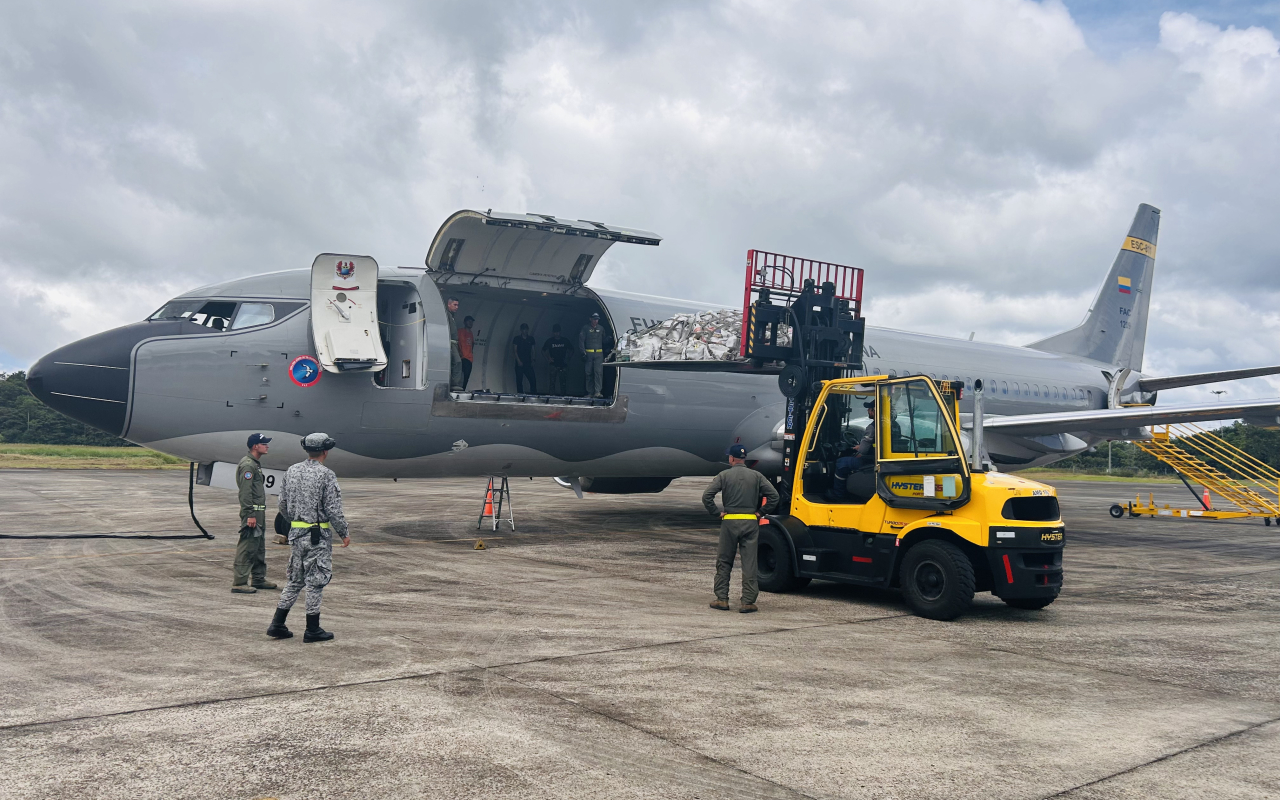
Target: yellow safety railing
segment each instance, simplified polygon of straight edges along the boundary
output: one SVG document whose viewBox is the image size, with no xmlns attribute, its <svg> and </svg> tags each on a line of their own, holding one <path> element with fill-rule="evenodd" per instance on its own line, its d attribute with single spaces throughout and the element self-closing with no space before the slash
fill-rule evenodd
<svg viewBox="0 0 1280 800">
<path fill-rule="evenodd" d="M 1152 427 L 1152 439 L 1133 442 L 1140 449 L 1167 464 L 1189 481 L 1198 484 L 1240 509 L 1231 516 L 1280 517 L 1280 472 L 1269 465 L 1198 425 L 1187 423 Z"/>
</svg>

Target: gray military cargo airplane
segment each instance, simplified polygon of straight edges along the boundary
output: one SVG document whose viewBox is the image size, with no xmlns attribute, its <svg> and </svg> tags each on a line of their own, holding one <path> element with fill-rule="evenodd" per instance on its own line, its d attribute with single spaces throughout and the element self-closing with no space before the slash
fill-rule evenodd
<svg viewBox="0 0 1280 800">
<path fill-rule="evenodd" d="M 324 254 L 311 267 L 232 280 L 179 295 L 146 320 L 70 343 L 41 358 L 27 374 L 31 391 L 48 405 L 109 433 L 204 465 L 206 483 L 226 484 L 250 432 L 263 431 L 279 439 L 263 466 L 280 470 L 301 455 L 290 443 L 310 431 L 327 431 L 339 442 L 328 463 L 341 475 L 371 477 L 548 476 L 597 492 L 659 492 L 673 477 L 712 474 L 721 469 L 727 443 L 744 443 L 755 466 L 767 474 L 780 472 L 783 402 L 775 376 L 719 364 L 640 362 L 606 367 L 606 398 L 516 395 L 512 338 L 524 322 L 541 344 L 558 322 L 573 343 L 591 313 L 600 313 L 607 332 L 632 332 L 678 313 L 705 310 L 706 304 L 586 286 L 601 256 L 617 242 L 656 247 L 661 237 L 639 230 L 541 215 L 458 211 L 439 228 L 423 267 L 380 268 L 371 257 Z M 1160 378 L 1141 374 L 1160 211 L 1141 205 L 1117 256 L 1082 324 L 1024 348 L 868 327 L 863 356 L 868 374 L 917 374 L 986 385 L 984 437 L 993 462 L 1004 470 L 1048 464 L 1108 439 L 1143 437 L 1145 425 L 1238 417 L 1273 426 L 1280 422 L 1280 400 L 1168 407 L 1155 405 L 1158 390 L 1279 373 L 1280 366 Z M 451 391 L 446 299 L 453 295 L 476 321 L 474 369 L 467 392 Z M 569 394 L 583 394 L 581 353 L 571 362 Z M 540 382 L 546 381 L 545 362 L 538 353 Z"/>
</svg>

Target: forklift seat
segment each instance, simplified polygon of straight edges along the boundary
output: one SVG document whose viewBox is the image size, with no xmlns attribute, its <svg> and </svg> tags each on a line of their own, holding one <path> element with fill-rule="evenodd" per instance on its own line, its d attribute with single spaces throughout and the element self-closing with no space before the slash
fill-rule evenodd
<svg viewBox="0 0 1280 800">
<path fill-rule="evenodd" d="M 876 475 L 873 469 L 863 469 L 850 473 L 846 480 L 846 490 L 852 497 L 850 502 L 861 504 L 868 502 L 876 493 L 875 485 Z"/>
</svg>

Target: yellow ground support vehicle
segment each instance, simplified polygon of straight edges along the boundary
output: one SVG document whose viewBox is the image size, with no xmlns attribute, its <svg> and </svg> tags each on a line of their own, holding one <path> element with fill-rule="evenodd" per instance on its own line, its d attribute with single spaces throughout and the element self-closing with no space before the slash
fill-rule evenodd
<svg viewBox="0 0 1280 800">
<path fill-rule="evenodd" d="M 902 377 L 876 376 L 833 379 L 814 384 L 803 412 L 807 422 L 783 482 L 787 513 L 761 519 L 758 553 L 760 588 L 775 592 L 795 590 L 817 579 L 880 587 L 900 587 L 909 607 L 919 616 L 943 620 L 958 617 L 970 607 L 975 592 L 990 591 L 1015 608 L 1038 609 L 1053 603 L 1061 589 L 1065 530 L 1054 488 L 1030 480 L 982 469 L 980 443 L 967 458 L 959 443 L 957 401 L 964 384 L 936 381 L 924 376 Z M 871 452 L 862 460 L 850 455 L 851 449 L 868 438 Z"/>
<path fill-rule="evenodd" d="M 741 354 L 758 366 L 780 362 L 779 389 L 787 401 L 783 430 L 783 471 L 778 481 L 784 513 L 761 518 L 758 545 L 759 585 L 765 591 L 783 592 L 802 588 L 813 578 L 879 587 L 900 587 L 910 608 L 919 616 L 951 620 L 969 609 L 976 591 L 990 591 L 1015 608 L 1038 609 L 1051 604 L 1060 592 L 1065 533 L 1054 488 L 988 469 L 982 444 L 982 381 L 974 381 L 973 433 L 968 460 L 960 445 L 958 403 L 964 384 L 919 376 L 852 376 L 863 367 L 862 269 L 754 250 L 748 252 L 744 299 L 744 333 Z M 866 457 L 857 460 L 851 451 L 861 443 Z"/>
</svg>

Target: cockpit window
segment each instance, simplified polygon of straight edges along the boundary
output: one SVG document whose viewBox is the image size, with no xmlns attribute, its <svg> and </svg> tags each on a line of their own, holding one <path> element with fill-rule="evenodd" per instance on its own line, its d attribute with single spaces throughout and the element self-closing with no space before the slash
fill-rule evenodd
<svg viewBox="0 0 1280 800">
<path fill-rule="evenodd" d="M 168 303 L 149 318 L 153 320 L 185 319 L 197 325 L 221 331 L 229 328 L 237 306 L 236 302 L 196 300 L 176 300 Z"/>
<path fill-rule="evenodd" d="M 189 317 L 201 308 L 207 302 L 203 300 L 175 300 L 167 303 L 159 310 L 149 317 L 149 320 L 163 320 L 180 319 Z"/>
<path fill-rule="evenodd" d="M 231 327 L 235 330 L 266 324 L 274 320 L 275 314 L 273 305 L 268 303 L 242 303 Z"/>
</svg>

